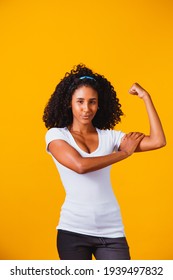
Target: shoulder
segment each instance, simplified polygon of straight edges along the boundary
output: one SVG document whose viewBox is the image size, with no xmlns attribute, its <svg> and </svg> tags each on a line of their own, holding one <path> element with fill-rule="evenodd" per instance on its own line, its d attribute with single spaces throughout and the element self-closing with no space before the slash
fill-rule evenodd
<svg viewBox="0 0 173 280">
<path fill-rule="evenodd" d="M 66 140 L 67 138 L 67 129 L 66 127 L 62 128 L 52 127 L 54 128 L 50 128 L 46 133 L 45 138 L 47 144 L 54 140 L 58 140 L 58 139 L 62 140 Z"/>
</svg>

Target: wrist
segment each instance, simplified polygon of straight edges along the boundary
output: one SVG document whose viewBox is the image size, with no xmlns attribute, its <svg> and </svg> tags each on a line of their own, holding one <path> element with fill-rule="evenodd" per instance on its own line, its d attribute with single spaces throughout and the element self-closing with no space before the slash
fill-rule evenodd
<svg viewBox="0 0 173 280">
<path fill-rule="evenodd" d="M 147 101 L 149 98 L 150 100 L 150 94 L 146 91 L 144 91 L 141 97 L 141 99 L 144 99 L 142 100 Z"/>
<path fill-rule="evenodd" d="M 122 150 L 121 150 L 118 152 L 122 154 L 121 155 L 125 157 L 128 157 L 132 154 L 128 153 L 128 151 Z"/>
</svg>

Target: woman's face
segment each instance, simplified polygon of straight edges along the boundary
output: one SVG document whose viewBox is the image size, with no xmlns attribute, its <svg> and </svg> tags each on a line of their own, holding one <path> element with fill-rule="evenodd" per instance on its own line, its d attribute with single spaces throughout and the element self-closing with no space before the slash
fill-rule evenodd
<svg viewBox="0 0 173 280">
<path fill-rule="evenodd" d="M 73 117 L 73 122 L 77 122 L 83 124 L 90 124 L 92 121 L 98 109 L 98 95 L 97 91 L 92 88 L 88 86 L 82 86 L 77 89 L 74 92 L 72 96 L 72 100 L 71 102 Z"/>
</svg>

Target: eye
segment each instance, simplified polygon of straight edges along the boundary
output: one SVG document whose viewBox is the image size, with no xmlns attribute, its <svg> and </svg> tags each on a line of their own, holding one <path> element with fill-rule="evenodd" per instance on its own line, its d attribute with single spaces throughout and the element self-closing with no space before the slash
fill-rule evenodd
<svg viewBox="0 0 173 280">
<path fill-rule="evenodd" d="M 96 100 L 92 100 L 91 99 L 90 104 L 96 104 Z"/>
<path fill-rule="evenodd" d="M 83 101 L 82 100 L 78 100 L 77 103 L 82 104 L 83 104 Z"/>
</svg>

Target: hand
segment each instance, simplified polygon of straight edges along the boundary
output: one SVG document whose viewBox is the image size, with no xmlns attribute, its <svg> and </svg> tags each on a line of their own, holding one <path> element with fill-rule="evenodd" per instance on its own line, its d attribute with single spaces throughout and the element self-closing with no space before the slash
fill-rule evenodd
<svg viewBox="0 0 173 280">
<path fill-rule="evenodd" d="M 128 155 L 129 156 L 133 154 L 136 149 L 138 145 L 145 136 L 143 133 L 135 132 L 131 132 L 127 134 L 122 138 L 119 150 L 122 151 L 126 152 Z"/>
<path fill-rule="evenodd" d="M 129 92 L 130 94 L 139 96 L 140 98 L 144 98 L 144 97 L 149 95 L 148 92 L 137 83 L 134 83 L 130 89 L 129 88 Z"/>
</svg>

